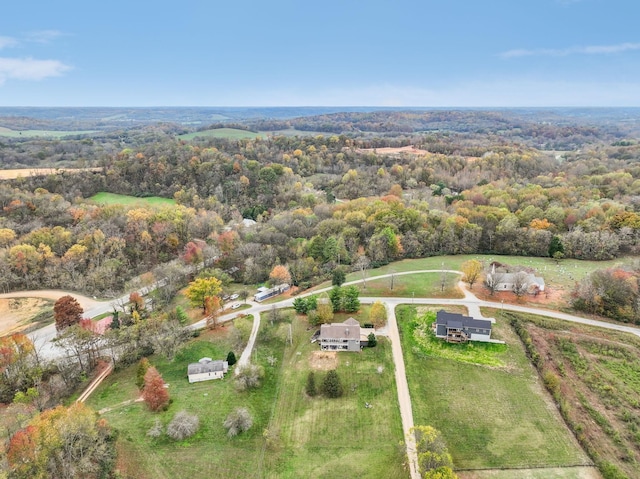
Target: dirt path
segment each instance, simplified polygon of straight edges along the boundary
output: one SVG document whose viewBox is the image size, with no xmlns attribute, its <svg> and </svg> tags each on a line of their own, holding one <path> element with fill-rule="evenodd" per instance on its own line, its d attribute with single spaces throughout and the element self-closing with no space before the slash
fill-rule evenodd
<svg viewBox="0 0 640 479">
<path fill-rule="evenodd" d="M 68 295 L 74 297 L 85 311 L 103 303 L 103 302 L 76 293 L 58 290 L 35 290 L 31 291 L 19 291 L 8 293 L 0 294 L 0 299 L 15 298 L 43 298 L 55 301 L 61 297 Z"/>
<path fill-rule="evenodd" d="M 418 471 L 418 460 L 415 441 L 413 435 L 409 432 L 414 426 L 411 401 L 400 339 L 395 313 L 395 305 L 385 304 L 388 315 L 388 336 L 391 342 L 393 359 L 394 359 L 396 385 L 403 429 L 405 439 L 411 479 L 420 479 L 420 475 Z"/>
</svg>

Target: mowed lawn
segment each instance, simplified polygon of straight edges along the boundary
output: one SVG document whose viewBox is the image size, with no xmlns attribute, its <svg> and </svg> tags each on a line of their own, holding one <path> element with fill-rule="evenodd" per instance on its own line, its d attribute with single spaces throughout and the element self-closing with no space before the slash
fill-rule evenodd
<svg viewBox="0 0 640 479">
<path fill-rule="evenodd" d="M 239 393 L 235 391 L 232 372 L 222 380 L 218 380 L 189 384 L 186 372 L 188 364 L 204 357 L 224 359 L 231 348 L 230 340 L 224 334 L 218 333 L 212 337 L 208 334 L 194 340 L 171 362 L 155 355 L 149 360 L 158 369 L 169 386 L 172 403 L 166 412 L 150 413 L 143 403 L 119 405 L 140 395 L 135 385 L 136 365 L 112 374 L 86 402 L 95 409 L 114 408 L 101 414 L 118 432 L 118 466 L 129 477 L 140 479 L 186 478 L 193 479 L 225 478 L 263 478 L 257 466 L 262 454 L 264 442 L 263 433 L 271 417 L 277 388 L 279 365 L 270 366 L 266 360 L 268 356 L 281 356 L 285 341 L 277 339 L 258 340 L 255 360 L 265 368 L 264 384 L 257 390 Z M 147 433 L 158 418 L 166 426 L 175 414 L 182 410 L 199 415 L 201 429 L 191 438 L 177 442 L 164 436 L 158 439 L 148 438 Z M 231 439 L 227 437 L 223 422 L 228 414 L 238 407 L 246 407 L 253 416 L 254 424 L 250 430 Z M 238 358 L 241 351 L 235 351 Z"/>
<path fill-rule="evenodd" d="M 164 206 L 169 206 L 177 204 L 174 199 L 159 197 L 155 196 L 149 197 L 137 197 L 105 192 L 99 192 L 88 199 L 94 202 L 105 205 L 111 205 L 115 204 L 120 205 Z"/>
<path fill-rule="evenodd" d="M 444 280 L 444 288 L 442 288 L 442 275 L 439 273 L 419 273 L 402 275 L 394 274 L 393 279 L 393 290 L 391 287 L 391 277 L 383 278 L 373 278 L 366 280 L 366 289 L 361 281 L 356 284 L 362 296 L 407 297 L 462 298 L 464 295 L 457 286 L 461 277 L 459 274 L 451 273 L 446 274 Z"/>
<path fill-rule="evenodd" d="M 562 421 L 553 403 L 543 390 L 536 372 L 530 364 L 519 340 L 508 325 L 497 323 L 491 336 L 506 341 L 508 348 L 488 351 L 504 366 L 496 367 L 483 366 L 439 357 L 433 348 L 430 355 L 426 354 L 413 337 L 413 319 L 416 313 L 414 307 L 402 306 L 396 309 L 413 409 L 415 425 L 432 425 L 441 431 L 452 455 L 455 468 L 466 470 L 481 469 L 555 467 L 591 464 L 589 460 Z M 482 348 L 482 345 L 474 345 L 470 348 Z"/>
<path fill-rule="evenodd" d="M 293 346 L 286 350 L 274 416 L 268 428 L 279 435 L 278 445 L 265 454 L 265 478 L 331 478 L 335 477 L 370 478 L 400 478 L 409 476 L 403 467 L 404 457 L 400 443 L 403 439 L 394 375 L 390 343 L 383 337 L 375 348 L 366 348 L 359 353 L 335 353 L 336 368 L 345 391 L 342 398 L 307 397 L 305 387 L 309 371 L 315 371 L 316 384 L 319 388 L 327 372 L 312 366 L 314 355 L 319 353 L 319 345 L 309 343 L 314 329 L 307 330 L 306 321 L 297 319 L 293 323 Z M 371 404 L 371 408 L 364 407 L 367 402 Z"/>
<path fill-rule="evenodd" d="M 624 264 L 627 258 L 620 258 L 608 261 L 588 261 L 565 259 L 558 263 L 550 258 L 489 255 L 456 255 L 454 256 L 438 256 L 416 259 L 406 259 L 375 269 L 369 270 L 367 284 L 377 276 L 387 274 L 393 271 L 398 272 L 420 270 L 460 270 L 462 263 L 475 258 L 480 261 L 486 266 L 495 261 L 514 266 L 521 266 L 535 269 L 545 280 L 546 284 L 554 288 L 562 288 L 569 291 L 576 282 L 597 269 L 612 267 L 616 265 Z M 362 279 L 361 272 L 355 272 L 347 275 L 347 281 L 357 281 Z M 398 275 L 397 279 L 401 281 L 402 277 Z"/>
<path fill-rule="evenodd" d="M 179 134 L 178 139 L 190 141 L 197 137 L 208 138 L 217 138 L 240 139 L 252 139 L 266 136 L 263 134 L 240 129 L 228 128 L 220 128 L 218 129 L 213 129 L 201 131 L 180 135 Z"/>
</svg>

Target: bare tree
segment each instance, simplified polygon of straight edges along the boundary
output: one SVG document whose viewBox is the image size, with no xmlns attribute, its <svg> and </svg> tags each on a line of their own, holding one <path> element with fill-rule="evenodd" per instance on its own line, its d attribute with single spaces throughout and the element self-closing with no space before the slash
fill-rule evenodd
<svg viewBox="0 0 640 479">
<path fill-rule="evenodd" d="M 366 289 L 366 280 L 367 270 L 370 266 L 370 262 L 369 258 L 365 255 L 359 255 L 354 265 L 355 269 L 361 271 L 363 284 L 364 289 Z"/>
<path fill-rule="evenodd" d="M 259 388 L 261 380 L 264 375 L 264 370 L 260 366 L 250 363 L 238 368 L 236 376 L 236 389 L 239 391 L 245 391 L 249 389 Z"/>
<path fill-rule="evenodd" d="M 253 424 L 253 419 L 247 408 L 238 408 L 227 416 L 223 424 L 227 431 L 228 437 L 234 437 L 241 432 L 245 432 L 251 428 Z"/>
<path fill-rule="evenodd" d="M 485 287 L 489 290 L 490 295 L 494 296 L 493 295 L 498 289 L 499 284 L 501 283 L 504 277 L 504 273 L 498 272 L 491 272 L 486 275 L 484 283 Z"/>
<path fill-rule="evenodd" d="M 527 277 L 527 273 L 523 271 L 519 271 L 513 275 L 513 292 L 518 298 L 522 296 L 527 292 L 528 284 Z"/>
<path fill-rule="evenodd" d="M 189 413 L 183 410 L 177 413 L 168 425 L 166 431 L 168 436 L 175 440 L 183 440 L 195 434 L 199 427 L 199 419 L 197 415 Z"/>
</svg>

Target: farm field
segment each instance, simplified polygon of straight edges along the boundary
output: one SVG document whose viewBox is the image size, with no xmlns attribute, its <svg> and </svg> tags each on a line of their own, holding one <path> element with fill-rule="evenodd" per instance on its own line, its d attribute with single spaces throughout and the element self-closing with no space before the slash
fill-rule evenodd
<svg viewBox="0 0 640 479">
<path fill-rule="evenodd" d="M 89 198 L 90 201 L 106 205 L 116 204 L 121 205 L 135 205 L 137 204 L 149 206 L 158 206 L 175 205 L 175 200 L 168 198 L 154 196 L 148 197 L 137 197 L 104 192 L 100 192 Z"/>
<path fill-rule="evenodd" d="M 247 138 L 251 139 L 264 136 L 264 134 L 245 130 L 230 128 L 221 128 L 217 129 L 213 129 L 201 131 L 180 135 L 176 138 L 188 141 L 197 137 L 208 138 L 218 138 L 239 139 L 243 139 Z"/>
<path fill-rule="evenodd" d="M 304 320 L 293 320 L 293 347 L 286 348 L 273 418 L 268 430 L 278 435 L 277 445 L 266 451 L 265 464 L 265 478 L 296 478 L 303 477 L 326 478 L 336 477 L 336 471 L 340 470 L 340 477 L 377 478 L 399 478 L 408 476 L 402 465 L 404 458 L 400 443 L 403 439 L 394 375 L 390 343 L 383 337 L 375 348 L 366 348 L 360 353 L 321 352 L 317 344 L 311 344 L 309 339 L 314 329 L 308 331 Z M 305 386 L 309 372 L 313 370 L 319 388 L 327 369 L 337 369 L 345 391 L 344 396 L 337 399 L 329 399 L 318 396 L 313 398 L 306 395 Z M 364 407 L 367 402 L 371 404 L 371 408 Z"/>
<path fill-rule="evenodd" d="M 80 131 L 68 130 L 67 131 L 61 130 L 14 130 L 4 127 L 0 127 L 0 136 L 15 138 L 32 138 L 36 137 L 63 138 L 78 135 L 88 135 L 98 132 L 95 130 L 84 130 Z"/>
<path fill-rule="evenodd" d="M 15 179 L 21 177 L 23 178 L 33 176 L 42 176 L 63 173 L 76 173 L 84 171 L 98 171 L 102 168 L 23 168 L 19 169 L 4 169 L 0 170 L 0 179 Z"/>
<path fill-rule="evenodd" d="M 540 359 L 540 369 L 544 371 L 545 382 L 552 385 L 552 389 L 565 417 L 587 450 L 591 450 L 601 470 L 608 471 L 606 477 L 617 478 L 626 477 L 635 479 L 640 477 L 640 414 L 640 339 L 632 335 L 558 321 L 533 315 L 514 314 L 508 312 L 503 316 L 508 320 L 517 319 L 523 324 Z"/>
<path fill-rule="evenodd" d="M 461 470 L 502 469 L 583 466 L 590 465 L 590 461 L 563 422 L 552 401 L 539 382 L 537 373 L 528 360 L 519 339 L 509 326 L 499 322 L 494 326 L 492 337 L 506 341 L 507 348 L 496 348 L 492 345 L 469 344 L 462 347 L 469 350 L 468 355 L 479 355 L 479 362 L 486 365 L 474 364 L 456 359 L 446 359 L 433 348 L 427 354 L 414 337 L 416 310 L 408 305 L 397 308 L 397 314 L 413 408 L 415 425 L 432 425 L 441 431 L 452 455 L 455 468 Z M 464 349 L 457 354 L 465 354 Z"/>
</svg>

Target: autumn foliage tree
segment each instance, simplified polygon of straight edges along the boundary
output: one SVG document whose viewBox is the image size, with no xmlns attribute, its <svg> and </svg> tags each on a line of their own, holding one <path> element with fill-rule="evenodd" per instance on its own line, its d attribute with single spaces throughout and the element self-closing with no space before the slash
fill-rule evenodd
<svg viewBox="0 0 640 479">
<path fill-rule="evenodd" d="M 283 283 L 290 284 L 291 282 L 291 276 L 289 271 L 287 267 L 282 265 L 276 265 L 272 270 L 269 276 L 271 283 L 274 285 L 285 284 Z"/>
<path fill-rule="evenodd" d="M 478 280 L 483 268 L 482 263 L 477 260 L 473 259 L 462 263 L 461 267 L 463 274 L 463 280 L 469 284 L 469 288 L 472 289 L 474 283 Z"/>
<path fill-rule="evenodd" d="M 59 406 L 44 412 L 32 419 L 28 426 L 12 436 L 7 451 L 7 459 L 9 467 L 9 477 L 17 479 L 44 479 L 48 478 L 83 479 L 94 479 L 111 477 L 115 463 L 115 437 L 105 419 L 99 419 L 93 411 L 82 403 L 74 403 L 70 408 Z"/>
<path fill-rule="evenodd" d="M 57 331 L 60 331 L 79 322 L 82 318 L 83 310 L 77 300 L 70 295 L 66 295 L 57 300 L 54 305 L 54 317 Z"/>
<path fill-rule="evenodd" d="M 144 376 L 144 385 L 142 395 L 143 399 L 151 411 L 159 411 L 165 408 L 169 403 L 169 393 L 162 377 L 155 367 L 150 366 Z"/>
<path fill-rule="evenodd" d="M 222 285 L 221 281 L 214 277 L 208 278 L 198 278 L 191 282 L 185 292 L 185 294 L 194 307 L 202 307 L 204 312 L 206 312 L 207 306 L 206 302 L 208 297 L 212 297 L 218 295 L 222 290 Z"/>
</svg>

